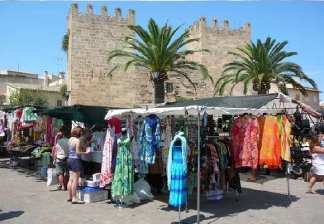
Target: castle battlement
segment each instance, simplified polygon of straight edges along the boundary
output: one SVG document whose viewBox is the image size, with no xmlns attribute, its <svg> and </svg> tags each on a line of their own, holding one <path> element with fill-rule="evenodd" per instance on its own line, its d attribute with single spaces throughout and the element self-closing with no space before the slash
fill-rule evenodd
<svg viewBox="0 0 324 224">
<path fill-rule="evenodd" d="M 224 34 L 231 34 L 246 33 L 250 33 L 251 29 L 251 24 L 249 23 L 245 23 L 245 25 L 237 29 L 230 29 L 229 21 L 228 20 L 224 20 L 222 25 L 218 25 L 218 20 L 214 17 L 212 20 L 210 25 L 207 24 L 207 22 L 206 17 L 201 17 L 198 21 L 194 22 L 189 28 L 190 33 L 193 34 L 213 33 Z"/>
<path fill-rule="evenodd" d="M 109 15 L 107 6 L 102 6 L 100 10 L 100 14 L 94 14 L 93 6 L 90 4 L 87 5 L 86 10 L 85 12 L 80 12 L 78 6 L 78 4 L 74 3 L 75 4 L 71 4 L 70 11 L 70 17 L 87 16 L 89 16 L 95 18 L 103 18 L 108 20 L 109 21 L 114 21 L 127 22 L 128 25 L 135 25 L 135 10 L 129 9 L 128 12 L 127 17 L 123 17 L 122 14 L 122 10 L 119 8 L 114 9 L 114 15 Z"/>
<path fill-rule="evenodd" d="M 118 49 L 123 49 L 125 46 L 125 37 L 135 35 L 133 31 L 127 26 L 135 24 L 135 10 L 128 10 L 123 17 L 121 8 L 110 9 L 109 13 L 106 6 L 96 9 L 92 5 L 88 5 L 84 10 L 80 10 L 77 4 L 72 4 L 68 18 L 69 46 L 68 53 L 68 88 L 70 92 L 69 100 L 69 104 L 100 105 L 125 108 L 143 104 L 151 103 L 152 99 L 152 87 L 145 70 L 136 68 L 130 72 L 126 72 L 117 69 L 111 77 L 106 75 L 113 69 L 115 64 L 123 64 L 125 60 L 114 60 L 112 64 L 107 62 L 109 50 Z M 246 23 L 243 27 L 236 29 L 230 28 L 230 22 L 226 20 L 219 25 L 215 18 L 207 24 L 206 18 L 202 17 L 189 28 L 191 37 L 199 39 L 200 41 L 190 42 L 187 47 L 188 50 L 198 51 L 202 49 L 208 49 L 210 53 L 204 53 L 200 52 L 192 54 L 188 59 L 202 63 L 207 67 L 214 80 L 218 80 L 222 76 L 223 66 L 233 60 L 233 56 L 228 54 L 229 51 L 233 51 L 238 47 L 242 47 L 251 40 L 250 24 Z M 213 91 L 206 91 L 206 89 L 213 89 L 213 85 L 207 81 L 202 81 L 198 72 L 192 72 L 189 77 L 198 85 L 197 91 L 194 90 L 186 79 L 172 78 L 167 82 L 172 83 L 174 92 L 167 94 L 168 99 L 172 99 L 177 96 L 202 98 L 213 96 Z"/>
</svg>

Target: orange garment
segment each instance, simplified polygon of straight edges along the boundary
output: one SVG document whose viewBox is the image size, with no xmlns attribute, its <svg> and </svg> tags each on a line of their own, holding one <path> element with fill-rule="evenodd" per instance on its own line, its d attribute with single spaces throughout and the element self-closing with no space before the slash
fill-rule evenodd
<svg viewBox="0 0 324 224">
<path fill-rule="evenodd" d="M 278 119 L 280 127 L 280 133 L 281 151 L 281 156 L 282 160 L 284 160 L 290 162 L 291 160 L 290 148 L 291 142 L 291 124 L 287 117 L 288 116 L 283 116 L 279 118 Z"/>
<path fill-rule="evenodd" d="M 263 166 L 267 166 L 267 168 L 271 169 L 280 168 L 281 166 L 281 148 L 279 131 L 279 127 L 277 119 L 275 116 L 265 116 L 264 120 L 263 129 L 261 135 L 261 140 L 260 144 L 261 148 L 260 147 L 259 165 Z"/>
</svg>

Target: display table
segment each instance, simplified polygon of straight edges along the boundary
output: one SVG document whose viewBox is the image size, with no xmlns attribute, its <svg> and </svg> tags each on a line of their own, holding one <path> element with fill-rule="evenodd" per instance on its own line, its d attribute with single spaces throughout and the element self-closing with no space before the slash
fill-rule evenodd
<svg viewBox="0 0 324 224">
<path fill-rule="evenodd" d="M 16 152 L 25 153 L 35 148 L 37 146 L 33 145 L 20 145 L 22 146 L 17 145 L 15 146 L 9 146 L 7 147 L 7 151 Z"/>
<path fill-rule="evenodd" d="M 93 152 L 88 153 L 90 154 L 85 155 L 81 155 L 81 159 L 88 162 L 92 162 L 101 163 L 102 161 L 102 151 L 95 151 Z"/>
</svg>

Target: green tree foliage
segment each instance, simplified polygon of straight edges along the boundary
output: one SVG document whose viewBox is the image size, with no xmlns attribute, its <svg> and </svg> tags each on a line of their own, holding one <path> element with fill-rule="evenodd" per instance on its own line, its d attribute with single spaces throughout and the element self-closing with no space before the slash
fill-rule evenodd
<svg viewBox="0 0 324 224">
<path fill-rule="evenodd" d="M 252 85 L 253 90 L 257 92 L 259 95 L 268 93 L 271 87 L 271 83 L 277 85 L 281 92 L 287 94 L 287 84 L 291 84 L 295 88 L 305 95 L 306 91 L 303 85 L 298 81 L 305 81 L 315 88 L 317 87 L 316 83 L 303 72 L 301 67 L 297 64 L 288 61 L 286 60 L 292 56 L 297 55 L 297 52 L 289 52 L 284 50 L 284 49 L 288 43 L 287 41 L 277 43 L 275 39 L 267 38 L 263 43 L 260 39 L 255 43 L 251 42 L 242 48 L 238 48 L 237 51 L 228 53 L 235 57 L 235 60 L 229 63 L 224 66 L 223 76 L 215 83 L 215 94 L 223 95 L 226 87 L 231 85 L 231 93 L 236 85 L 243 84 L 243 93 L 246 94 Z"/>
<path fill-rule="evenodd" d="M 22 89 L 16 91 L 10 95 L 9 100 L 10 105 L 15 106 L 47 106 L 48 104 L 46 96 L 39 91 L 37 90 L 32 90 Z"/>
<path fill-rule="evenodd" d="M 62 43 L 61 44 L 62 50 L 66 53 L 68 53 L 69 41 L 69 32 L 65 33 L 62 39 Z"/>
<path fill-rule="evenodd" d="M 206 67 L 199 63 L 187 59 L 188 56 L 197 52 L 208 51 L 206 50 L 187 50 L 186 46 L 191 43 L 199 40 L 190 38 L 189 32 L 188 30 L 178 35 L 176 34 L 181 27 L 174 28 L 166 24 L 161 27 L 151 18 L 146 29 L 138 25 L 134 26 L 129 26 L 129 28 L 135 35 L 127 36 L 125 39 L 125 49 L 117 49 L 110 52 L 108 62 L 117 57 L 122 57 L 127 59 L 123 70 L 127 71 L 130 66 L 141 67 L 148 71 L 147 75 L 148 75 L 153 84 L 153 103 L 163 103 L 165 99 L 165 81 L 172 75 L 182 76 L 190 82 L 195 89 L 195 85 L 189 77 L 189 74 L 195 71 L 200 72 L 204 78 L 211 78 Z M 110 74 L 120 66 L 115 66 L 109 74 Z"/>
<path fill-rule="evenodd" d="M 67 98 L 68 96 L 67 86 L 68 85 L 64 84 L 60 87 L 60 94 L 63 98 Z"/>
</svg>

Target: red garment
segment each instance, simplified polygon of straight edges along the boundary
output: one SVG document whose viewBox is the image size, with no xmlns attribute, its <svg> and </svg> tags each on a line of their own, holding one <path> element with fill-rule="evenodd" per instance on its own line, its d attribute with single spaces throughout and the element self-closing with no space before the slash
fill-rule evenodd
<svg viewBox="0 0 324 224">
<path fill-rule="evenodd" d="M 259 152 L 258 150 L 259 128 L 258 122 L 256 118 L 244 117 L 240 117 L 234 121 L 232 129 L 232 148 L 234 156 L 235 168 L 246 167 L 250 167 L 256 169 L 258 165 Z"/>
<path fill-rule="evenodd" d="M 16 109 L 15 111 L 15 115 L 18 120 L 20 120 L 22 116 L 23 110 L 21 109 Z"/>
<path fill-rule="evenodd" d="M 111 126 L 112 128 L 113 126 L 115 130 L 115 134 L 120 134 L 121 132 L 121 120 L 116 117 L 113 117 L 107 121 L 107 124 Z"/>
<path fill-rule="evenodd" d="M 20 122 L 20 127 L 19 128 L 20 130 L 25 129 L 31 128 L 34 127 L 34 123 L 33 122 L 29 123 L 22 122 L 21 124 Z"/>
<path fill-rule="evenodd" d="M 55 139 L 54 132 L 53 123 L 53 119 L 52 117 L 48 117 L 47 119 L 46 126 L 46 143 L 52 145 L 54 144 L 54 137 Z"/>
</svg>

